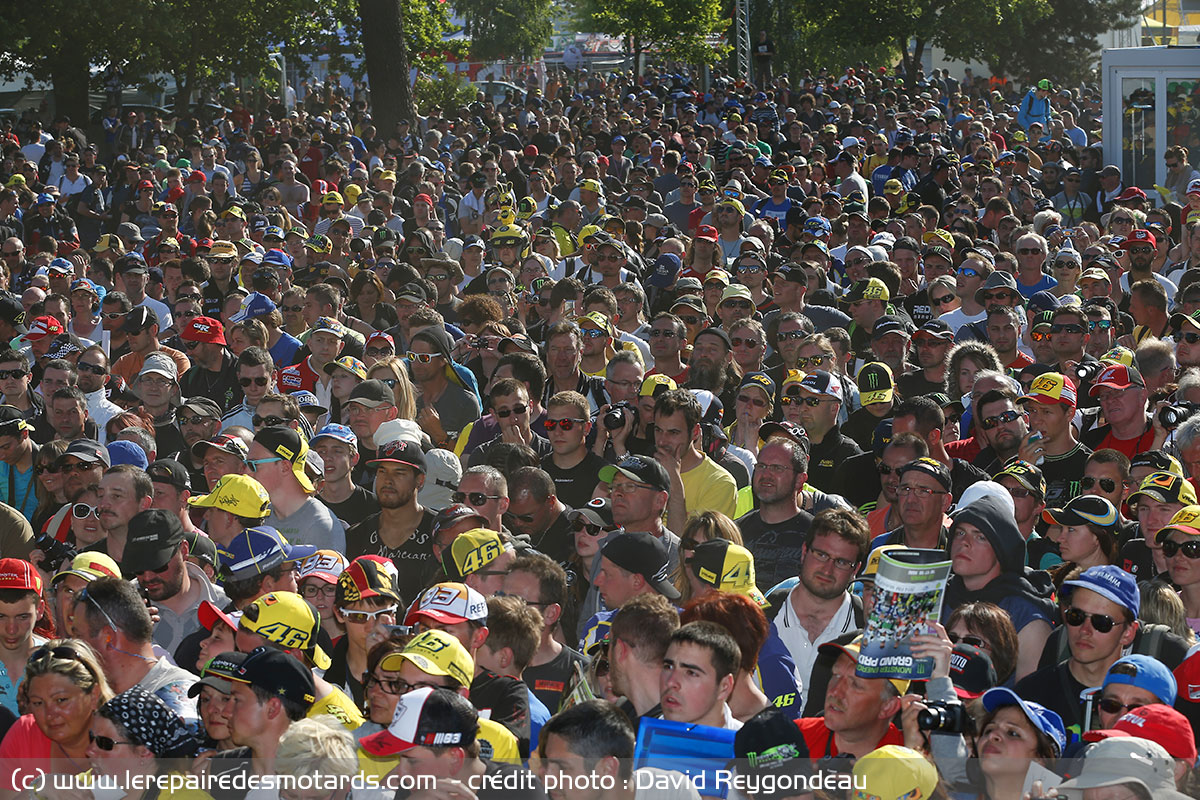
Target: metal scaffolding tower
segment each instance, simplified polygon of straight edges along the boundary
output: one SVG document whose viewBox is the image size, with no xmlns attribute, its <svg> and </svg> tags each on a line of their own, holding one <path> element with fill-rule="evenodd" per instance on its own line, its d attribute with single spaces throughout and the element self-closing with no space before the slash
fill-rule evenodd
<svg viewBox="0 0 1200 800">
<path fill-rule="evenodd" d="M 735 16 L 734 20 L 735 30 L 736 77 L 743 80 L 750 81 L 752 77 L 751 72 L 751 62 L 750 9 L 749 0 L 735 0 Z"/>
</svg>

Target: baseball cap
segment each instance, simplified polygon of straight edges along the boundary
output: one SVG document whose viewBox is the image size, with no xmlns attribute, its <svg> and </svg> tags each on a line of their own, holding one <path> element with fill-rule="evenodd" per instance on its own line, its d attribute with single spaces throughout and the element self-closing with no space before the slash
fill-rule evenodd
<svg viewBox="0 0 1200 800">
<path fill-rule="evenodd" d="M 1138 497 L 1143 495 L 1158 502 L 1167 503 L 1178 503 L 1188 506 L 1197 504 L 1197 495 L 1192 484 L 1181 476 L 1166 472 L 1155 472 L 1146 476 L 1137 490 L 1130 495 L 1127 501 L 1132 502 Z"/>
<path fill-rule="evenodd" d="M 812 775 L 812 765 L 807 744 L 799 728 L 788 714 L 771 705 L 750 719 L 736 732 L 734 742 L 734 757 L 746 761 L 746 766 L 738 765 L 738 772 L 759 776 L 786 776 L 788 780 L 805 779 Z M 782 788 L 782 782 L 762 780 L 761 785 L 764 789 L 753 794 L 759 800 L 781 800 L 792 795 L 792 790 Z M 766 786 L 779 782 L 779 788 L 766 792 Z"/>
<path fill-rule="evenodd" d="M 877 572 L 884 553 L 894 550 L 906 549 L 904 545 L 896 544 L 885 544 L 872 549 L 864 565 L 863 570 L 859 577 L 860 580 L 869 578 L 873 579 Z"/>
<path fill-rule="evenodd" d="M 423 631 L 411 640 L 401 652 L 388 654 L 380 662 L 379 667 L 384 670 L 395 671 L 399 670 L 405 661 L 409 661 L 427 674 L 450 677 L 465 687 L 471 684 L 474 674 L 474 659 L 458 639 L 450 634 L 440 630 L 431 629 Z"/>
<path fill-rule="evenodd" d="M 734 284 L 726 286 L 722 292 L 718 305 L 733 299 L 741 299 L 749 301 L 753 304 L 753 299 L 749 288 L 742 284 Z"/>
<path fill-rule="evenodd" d="M 1004 475 L 1012 477 L 1024 488 L 1035 495 L 1039 500 L 1044 499 L 1046 491 L 1046 482 L 1043 474 L 1039 467 L 1016 458 L 1010 460 L 996 476 L 996 479 Z"/>
<path fill-rule="evenodd" d="M 434 747 L 467 747 L 475 741 L 479 723 L 478 713 L 468 701 L 456 692 L 442 688 L 425 687 L 405 694 L 399 699 L 391 722 L 386 729 L 362 738 L 359 742 L 365 751 L 376 756 L 392 756 L 419 746 Z"/>
<path fill-rule="evenodd" d="M 1100 387 L 1107 387 L 1120 390 L 1124 390 L 1133 387 L 1145 387 L 1145 383 L 1137 368 L 1118 363 L 1105 367 L 1096 378 L 1089 392 L 1089 396 L 1096 397 Z"/>
<path fill-rule="evenodd" d="M 236 632 L 242 612 L 236 611 L 227 613 L 215 604 L 207 600 L 202 600 L 197 609 L 197 618 L 204 629 L 210 632 L 218 621 L 223 622 Z"/>
<path fill-rule="evenodd" d="M 153 352 L 146 356 L 137 377 L 139 379 L 146 375 L 160 375 L 174 382 L 178 381 L 178 367 L 174 360 L 166 354 L 161 352 Z"/>
<path fill-rule="evenodd" d="M 306 456 L 309 448 L 303 437 L 298 431 L 286 426 L 269 426 L 259 430 L 254 439 L 255 443 L 291 464 L 293 475 L 304 490 L 310 493 L 314 491 L 314 486 L 305 471 Z"/>
<path fill-rule="evenodd" d="M 275 528 L 268 526 L 259 526 L 245 529 L 234 537 L 229 544 L 218 546 L 217 551 L 224 579 L 238 581 L 264 574 L 281 565 L 290 562 L 300 562 L 316 553 L 317 547 L 309 545 L 290 545 Z"/>
<path fill-rule="evenodd" d="M 164 510 L 151 508 L 141 511 L 134 515 L 128 524 L 127 550 L 122 565 L 125 572 L 135 574 L 159 569 L 166 565 L 184 540 L 183 528 L 178 516 L 171 514 Z"/>
<path fill-rule="evenodd" d="M 354 387 L 344 404 L 361 404 L 367 408 L 372 409 L 385 405 L 395 405 L 395 393 L 381 380 L 373 379 L 364 381 Z"/>
<path fill-rule="evenodd" d="M 356 450 L 358 440 L 356 434 L 348 426 L 335 423 L 329 423 L 319 429 L 310 441 L 310 445 L 314 445 L 320 438 L 327 438 L 346 443 Z"/>
<path fill-rule="evenodd" d="M 890 294 L 888 288 L 880 279 L 872 277 L 855 283 L 844 299 L 847 304 L 865 300 L 879 300 L 886 301 L 890 300 Z"/>
<path fill-rule="evenodd" d="M 844 654 L 857 664 L 860 654 L 862 637 L 859 636 L 847 644 L 841 644 L 835 641 L 826 642 L 818 646 L 818 652 Z M 908 691 L 911 682 L 903 679 L 892 678 L 888 680 L 899 695 L 903 695 Z"/>
<path fill-rule="evenodd" d="M 220 478 L 209 494 L 189 498 L 189 505 L 204 508 L 218 508 L 240 517 L 252 519 L 265 519 L 270 513 L 270 498 L 265 488 L 252 476 L 237 474 L 228 474 Z"/>
<path fill-rule="evenodd" d="M 1096 742 L 1115 737 L 1130 737 L 1146 739 L 1162 746 L 1172 758 L 1183 760 L 1194 765 L 1198 756 L 1197 745 L 1188 720 L 1183 714 L 1166 704 L 1157 703 L 1137 707 L 1130 710 L 1116 721 L 1111 729 L 1092 730 L 1083 734 L 1084 741 Z"/>
<path fill-rule="evenodd" d="M 1200 537 L 1200 505 L 1188 505 L 1181 509 L 1173 516 L 1168 525 L 1161 529 L 1156 535 L 1156 542 L 1161 543 L 1167 540 L 1171 532 L 1177 531 L 1189 536 Z"/>
<path fill-rule="evenodd" d="M 1117 524 L 1119 517 L 1117 509 L 1105 498 L 1092 495 L 1081 495 L 1071 499 L 1064 508 L 1051 508 L 1043 510 L 1042 519 L 1050 524 L 1068 526 L 1082 526 L 1089 523 L 1105 528 L 1112 528 Z"/>
<path fill-rule="evenodd" d="M 770 605 L 756 585 L 753 555 L 744 547 L 724 539 L 714 539 L 699 544 L 686 560 L 694 575 L 703 583 L 723 592 L 748 596 L 760 607 L 766 607 Z"/>
<path fill-rule="evenodd" d="M 188 697 L 194 698 L 201 694 L 201 686 L 208 686 L 217 690 L 226 696 L 232 693 L 232 677 L 247 658 L 247 654 L 232 651 L 219 654 L 212 658 L 201 668 L 200 679 L 188 689 Z"/>
<path fill-rule="evenodd" d="M 934 338 L 952 341 L 955 335 L 954 331 L 947 323 L 940 319 L 933 319 L 926 323 L 912 335 L 914 339 L 921 338 Z"/>
<path fill-rule="evenodd" d="M 615 465 L 608 465 L 600 468 L 598 476 L 602 482 L 611 483 L 618 472 L 631 480 L 653 487 L 657 491 L 670 492 L 670 481 L 665 469 L 656 459 L 650 457 L 630 454 Z"/>
<path fill-rule="evenodd" d="M 1101 686 L 1116 684 L 1133 686 L 1149 692 L 1165 704 L 1173 706 L 1177 695 L 1177 686 L 1176 681 L 1170 670 L 1158 659 L 1148 655 L 1134 654 L 1119 658 L 1109 669 Z"/>
<path fill-rule="evenodd" d="M 414 621 L 424 617 L 446 624 L 455 624 L 468 621 L 487 622 L 487 608 L 486 599 L 477 591 L 461 583 L 453 582 L 444 582 L 436 584 L 423 592 L 410 606 L 406 614 L 404 624 L 412 625 Z"/>
<path fill-rule="evenodd" d="M 1056 372 L 1047 372 L 1037 377 L 1031 384 L 1028 394 L 1021 396 L 1017 402 L 1033 401 L 1048 405 L 1061 404 L 1074 408 L 1078 404 L 1075 383 L 1068 377 Z"/>
<path fill-rule="evenodd" d="M 900 467 L 898 473 L 900 477 L 909 472 L 920 472 L 934 478 L 946 491 L 950 491 L 952 487 L 952 481 L 949 469 L 941 462 L 927 456 L 919 458 Z"/>
<path fill-rule="evenodd" d="M 49 336 L 56 336 L 62 333 L 64 329 L 61 323 L 57 318 L 47 315 L 43 315 L 35 318 L 30 325 L 29 329 L 24 338 L 28 341 L 37 341 Z"/>
<path fill-rule="evenodd" d="M 238 310 L 230 318 L 230 322 L 237 323 L 268 314 L 277 308 L 276 304 L 266 295 L 259 292 L 254 292 L 244 298 Z"/>
<path fill-rule="evenodd" d="M 806 374 L 800 383 L 800 387 L 815 394 L 831 397 L 841 401 L 843 397 L 843 392 L 839 377 L 823 370 L 816 370 Z"/>
<path fill-rule="evenodd" d="M 317 637 L 320 630 L 320 614 L 297 593 L 285 591 L 267 593 L 256 599 L 243 609 L 243 615 L 239 623 L 240 628 L 259 635 L 276 644 L 305 652 L 319 670 L 329 669 L 331 659 L 317 643 Z"/>
<path fill-rule="evenodd" d="M 1175 800 L 1188 797 L 1175 789 L 1174 762 L 1164 747 L 1146 738 L 1134 737 L 1109 737 L 1099 742 L 1086 752 L 1079 774 L 1057 786 L 1059 794 L 1087 789 L 1133 783 L 1142 786 L 1149 795 L 1157 800 Z"/>
<path fill-rule="evenodd" d="M 419 446 L 405 439 L 395 439 L 379 446 L 375 458 L 368 463 L 375 464 L 382 462 L 393 462 L 407 465 L 421 473 L 425 473 L 427 469 L 427 461 L 424 453 Z"/>
<path fill-rule="evenodd" d="M 227 344 L 222 323 L 218 320 L 203 315 L 192 319 L 181 333 L 181 338 L 185 341 L 192 341 L 225 345 Z"/>
<path fill-rule="evenodd" d="M 856 796 L 879 798 L 883 800 L 898 800 L 902 798 L 926 798 L 932 796 L 939 782 L 937 769 L 932 762 L 916 751 L 899 745 L 886 745 L 866 754 L 855 762 L 853 769 L 853 780 L 856 787 Z"/>
<path fill-rule="evenodd" d="M 78 554 L 71 560 L 70 564 L 55 574 L 51 580 L 53 586 L 59 579 L 68 575 L 73 575 L 82 579 L 87 582 L 103 577 L 121 577 L 120 569 L 116 562 L 107 554 L 96 552 L 84 552 Z"/>
<path fill-rule="evenodd" d="M 475 528 L 462 533 L 455 537 L 451 545 L 443 550 L 442 559 L 443 570 L 450 581 L 460 582 L 468 575 L 477 573 L 504 553 L 513 551 L 513 547 L 505 543 L 497 532 L 484 528 Z"/>
<path fill-rule="evenodd" d="M 581 519 L 591 524 L 609 530 L 621 527 L 616 525 L 612 515 L 611 502 L 609 498 L 598 497 L 590 500 L 582 507 L 577 509 L 570 509 L 565 512 L 566 519 L 573 523 Z"/>
<path fill-rule="evenodd" d="M 872 330 L 871 338 L 874 342 L 889 334 L 900 334 L 908 337 L 911 333 L 911 329 L 909 325 L 897 317 L 889 315 L 885 315 L 878 318 Z"/>
<path fill-rule="evenodd" d="M 315 687 L 312 671 L 295 658 L 285 652 L 271 648 L 261 647 L 248 654 L 229 676 L 229 680 L 254 686 L 303 706 L 307 709 L 315 702 Z M 246 621 L 243 614 L 242 622 Z"/>
<path fill-rule="evenodd" d="M 191 452 L 194 459 L 203 459 L 210 447 L 214 447 L 225 452 L 239 456 L 245 459 L 248 453 L 248 447 L 240 437 L 227 433 L 221 433 L 209 439 L 195 443 L 191 448 Z"/>
<path fill-rule="evenodd" d="M 1102 565 L 1089 568 L 1072 580 L 1065 581 L 1059 595 L 1065 596 L 1067 592 L 1066 587 L 1084 588 L 1092 591 L 1126 609 L 1136 618 L 1140 610 L 1140 597 L 1135 577 L 1119 567 L 1111 565 Z"/>
<path fill-rule="evenodd" d="M 31 562 L 23 559 L 11 558 L 1 558 L 0 563 L 0 589 L 11 589 L 33 591 L 41 596 L 43 588 L 43 581 Z"/>
<path fill-rule="evenodd" d="M 331 317 L 319 317 L 313 326 L 312 333 L 323 332 L 333 333 L 340 338 L 346 335 L 347 330 L 341 322 Z"/>
<path fill-rule="evenodd" d="M 438 511 L 433 521 L 432 530 L 435 536 L 441 529 L 451 526 L 464 519 L 473 518 L 484 524 L 488 522 L 487 518 L 471 507 L 463 503 L 453 503 Z"/>
<path fill-rule="evenodd" d="M 626 532 L 610 537 L 601 550 L 601 555 L 617 566 L 629 572 L 642 576 L 651 587 L 669 599 L 674 600 L 680 597 L 678 589 L 671 583 L 669 561 L 666 546 L 657 538 L 648 532 Z"/>
<path fill-rule="evenodd" d="M 1067 742 L 1066 729 L 1059 714 L 1037 703 L 1024 700 L 1011 689 L 1004 687 L 996 687 L 984 692 L 981 699 L 984 707 L 989 713 L 1005 706 L 1018 706 L 1032 725 L 1046 735 L 1054 742 L 1056 749 L 1056 757 L 1062 754 Z"/>
<path fill-rule="evenodd" d="M 1000 682 L 989 654 L 977 647 L 963 643 L 959 643 L 954 646 L 950 658 L 949 675 L 954 685 L 956 693 L 961 699 L 976 699 L 988 690 L 996 686 Z"/>
<path fill-rule="evenodd" d="M 367 375 L 367 369 L 365 364 L 360 360 L 352 356 L 343 355 L 324 365 L 324 372 L 328 375 L 333 375 L 334 371 L 338 369 L 342 369 L 352 374 L 361 380 L 365 380 Z"/>
<path fill-rule="evenodd" d="M 1136 454 L 1131 460 L 1131 468 L 1146 467 L 1151 467 L 1154 472 L 1167 472 L 1183 477 L 1183 471 L 1182 464 L 1174 457 L 1161 450 L 1148 450 Z"/>
<path fill-rule="evenodd" d="M 384 597 L 400 603 L 401 599 L 397 583 L 398 572 L 393 562 L 376 556 L 361 556 L 350 563 L 338 577 L 335 604 L 341 607 L 369 597 Z"/>
<path fill-rule="evenodd" d="M 863 366 L 858 373 L 857 380 L 862 405 L 891 402 L 894 397 L 894 381 L 890 367 L 881 362 L 872 362 Z"/>
<path fill-rule="evenodd" d="M 176 459 L 163 458 L 155 461 L 147 467 L 146 471 L 151 478 L 152 482 L 168 484 L 179 490 L 190 490 L 191 486 L 190 476 L 186 468 Z"/>
<path fill-rule="evenodd" d="M 88 463 L 102 463 L 106 468 L 111 466 L 110 456 L 106 448 L 98 442 L 88 439 L 77 439 L 69 444 L 66 451 L 58 458 L 56 463 L 61 464 L 67 457 L 73 457 Z"/>
<path fill-rule="evenodd" d="M 122 330 L 127 333 L 138 333 L 150 326 L 160 324 L 157 316 L 153 310 L 145 306 L 135 306 L 128 314 L 122 326 Z"/>
<path fill-rule="evenodd" d="M 772 400 L 775 395 L 776 388 L 774 380 L 764 372 L 749 372 L 744 375 L 739 386 L 739 393 L 742 388 L 753 387 L 763 390 L 768 400 Z"/>
<path fill-rule="evenodd" d="M 319 550 L 307 558 L 300 566 L 297 579 L 298 583 L 310 577 L 316 578 L 325 583 L 333 584 L 337 582 L 341 574 L 349 565 L 348 559 L 343 555 L 333 550 Z"/>
<path fill-rule="evenodd" d="M 141 446 L 131 441 L 118 440 L 109 443 L 107 447 L 112 465 L 133 465 L 144 471 L 149 464 L 146 453 Z"/>
</svg>

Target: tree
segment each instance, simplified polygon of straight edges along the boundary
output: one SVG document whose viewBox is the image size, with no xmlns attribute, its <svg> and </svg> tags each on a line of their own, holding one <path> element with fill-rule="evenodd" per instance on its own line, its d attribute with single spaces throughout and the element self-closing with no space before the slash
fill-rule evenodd
<svg viewBox="0 0 1200 800">
<path fill-rule="evenodd" d="M 1054 0 L 1054 3 L 1029 3 L 1018 8 L 1014 24 L 997 31 L 993 52 L 987 60 L 993 70 L 1031 82 L 1048 77 L 1059 84 L 1074 84 L 1086 80 L 1099 55 L 1098 37 L 1110 29 L 1118 29 L 1135 18 L 1142 4 L 1137 0 Z"/>
<path fill-rule="evenodd" d="M 550 0 L 457 0 L 455 8 L 465 21 L 464 31 L 471 39 L 470 53 L 476 60 L 483 61 L 532 59 L 541 55 L 549 43 L 552 32 Z"/>
<path fill-rule="evenodd" d="M 625 38 L 634 57 L 634 74 L 640 74 L 642 54 L 651 49 L 665 58 L 696 64 L 715 64 L 729 48 L 718 39 L 730 22 L 722 10 L 721 0 L 577 0 L 575 17 L 590 29 Z"/>
</svg>

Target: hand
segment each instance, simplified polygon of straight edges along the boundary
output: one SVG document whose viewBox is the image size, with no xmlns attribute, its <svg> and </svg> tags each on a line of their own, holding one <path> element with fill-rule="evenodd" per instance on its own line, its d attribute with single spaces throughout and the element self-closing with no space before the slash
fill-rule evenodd
<svg viewBox="0 0 1200 800">
<path fill-rule="evenodd" d="M 635 425 L 633 414 L 625 413 L 625 423 L 619 428 L 608 432 L 614 446 L 619 453 L 623 453 L 627 451 L 626 443 L 628 438 L 632 433 Z"/>
<path fill-rule="evenodd" d="M 912 655 L 919 658 L 929 657 L 933 659 L 933 671 L 931 677 L 936 678 L 944 678 L 949 676 L 950 657 L 954 646 L 941 623 L 933 623 L 933 632 L 915 635 L 910 638 Z"/>
<path fill-rule="evenodd" d="M 660 444 L 656 448 L 656 458 L 662 465 L 669 475 L 678 475 L 681 471 L 681 448 Z"/>
<path fill-rule="evenodd" d="M 913 694 L 907 694 L 901 697 L 901 712 L 902 728 L 905 746 L 920 752 L 926 749 L 926 736 L 920 729 L 918 723 L 919 713 L 927 708 L 921 697 Z"/>
<path fill-rule="evenodd" d="M 1018 450 L 1018 456 L 1024 461 L 1031 464 L 1036 464 L 1038 459 L 1043 458 L 1045 453 L 1044 443 L 1044 439 L 1033 441 L 1031 439 L 1035 432 L 1031 432 L 1024 437 Z"/>
<path fill-rule="evenodd" d="M 532 431 L 517 424 L 511 424 L 501 425 L 501 441 L 518 444 L 530 445 L 532 441 Z"/>
<path fill-rule="evenodd" d="M 440 420 L 440 416 L 436 409 L 431 406 L 426 406 L 419 410 L 416 416 L 416 421 L 425 432 L 436 442 L 445 440 L 445 432 Z"/>
</svg>

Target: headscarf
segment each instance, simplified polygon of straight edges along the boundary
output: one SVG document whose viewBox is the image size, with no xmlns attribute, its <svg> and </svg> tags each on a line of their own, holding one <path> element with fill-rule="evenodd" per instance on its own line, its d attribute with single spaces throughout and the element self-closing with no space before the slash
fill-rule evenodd
<svg viewBox="0 0 1200 800">
<path fill-rule="evenodd" d="M 168 707 L 162 699 L 138 686 L 134 686 L 108 701 L 99 711 L 100 715 L 121 726 L 133 742 L 143 745 L 158 758 L 191 758 L 197 753 L 199 742 L 178 714 Z"/>
</svg>

